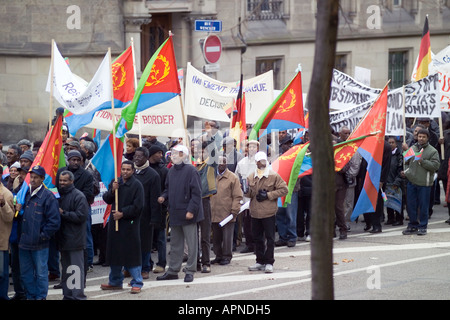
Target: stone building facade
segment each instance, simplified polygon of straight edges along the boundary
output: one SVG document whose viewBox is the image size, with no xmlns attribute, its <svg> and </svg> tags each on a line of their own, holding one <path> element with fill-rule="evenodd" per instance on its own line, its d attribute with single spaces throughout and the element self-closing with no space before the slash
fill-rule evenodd
<svg viewBox="0 0 450 320">
<path fill-rule="evenodd" d="M 41 139 L 50 117 L 50 96 L 45 90 L 49 70 L 51 39 L 55 40 L 63 56 L 68 57 L 72 71 L 87 80 L 92 77 L 106 52 L 110 47 L 113 58 L 122 52 L 133 38 L 135 48 L 138 77 L 156 48 L 167 38 L 170 30 L 174 35 L 175 54 L 179 68 L 185 68 L 188 62 L 201 71 L 206 64 L 202 52 L 202 44 L 208 32 L 194 30 L 195 20 L 222 20 L 222 31 L 218 34 L 222 41 L 223 52 L 218 63 L 219 71 L 211 73 L 211 77 L 227 82 L 238 81 L 241 73 L 248 79 L 273 68 L 275 89 L 282 89 L 292 78 L 298 65 L 302 66 L 303 92 L 308 93 L 313 66 L 317 0 L 311 0 L 129 0 L 13 0 L 3 0 L 0 9 L 0 125 L 0 138 L 4 145 L 17 142 L 19 138 Z M 336 63 L 335 67 L 352 76 L 356 66 L 371 69 L 371 86 L 381 88 L 391 78 L 391 86 L 396 87 L 409 82 L 415 59 L 418 55 L 421 36 L 426 15 L 429 20 L 432 51 L 436 53 L 450 44 L 450 0 L 341 0 Z M 53 110 L 58 107 L 53 100 Z"/>
</svg>

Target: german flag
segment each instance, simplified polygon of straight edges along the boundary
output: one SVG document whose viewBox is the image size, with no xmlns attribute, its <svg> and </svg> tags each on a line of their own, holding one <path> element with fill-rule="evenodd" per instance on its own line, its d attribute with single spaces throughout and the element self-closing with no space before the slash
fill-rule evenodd
<svg viewBox="0 0 450 320">
<path fill-rule="evenodd" d="M 428 17 L 426 17 L 421 41 L 419 54 L 415 79 L 417 81 L 427 76 L 428 76 L 428 66 L 431 62 L 432 57 L 431 56 L 430 35 L 428 23 Z"/>
</svg>

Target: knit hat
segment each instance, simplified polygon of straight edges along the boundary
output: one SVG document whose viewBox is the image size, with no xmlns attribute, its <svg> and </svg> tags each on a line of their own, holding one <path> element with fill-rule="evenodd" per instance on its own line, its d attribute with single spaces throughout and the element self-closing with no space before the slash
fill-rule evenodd
<svg viewBox="0 0 450 320">
<path fill-rule="evenodd" d="M 32 163 L 34 160 L 33 152 L 30 150 L 26 150 L 20 157 L 20 159 L 24 159 L 23 158 L 30 160 Z"/>
<path fill-rule="evenodd" d="M 150 157 L 154 154 L 160 151 L 163 152 L 165 151 L 161 148 L 162 147 L 156 145 L 152 145 L 149 149 L 149 157 Z"/>
<path fill-rule="evenodd" d="M 73 157 L 79 157 L 81 161 L 82 158 L 83 160 L 83 158 L 80 152 L 76 150 L 72 150 L 68 153 L 67 158 L 67 160 L 71 159 Z"/>
</svg>

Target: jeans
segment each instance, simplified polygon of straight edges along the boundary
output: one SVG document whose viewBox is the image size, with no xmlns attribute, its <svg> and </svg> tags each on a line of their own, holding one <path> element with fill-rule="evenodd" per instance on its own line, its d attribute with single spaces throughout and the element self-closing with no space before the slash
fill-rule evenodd
<svg viewBox="0 0 450 320">
<path fill-rule="evenodd" d="M 0 251 L 0 300 L 9 300 L 8 296 L 9 280 L 9 254 L 7 250 L 3 251 Z"/>
<path fill-rule="evenodd" d="M 22 283 L 23 283 L 26 294 L 28 300 L 41 300 L 47 298 L 48 288 L 48 268 L 49 248 L 45 248 L 40 250 L 27 250 L 19 248 L 19 256 L 21 275 Z"/>
<path fill-rule="evenodd" d="M 124 277 L 122 270 L 122 266 L 112 265 L 110 266 L 109 283 L 109 284 L 113 286 L 122 286 Z M 131 267 L 127 267 L 127 269 L 131 275 L 132 279 L 129 284 L 133 287 L 137 287 L 142 288 L 143 286 L 143 279 L 141 273 L 141 266 L 135 266 Z"/>
<path fill-rule="evenodd" d="M 407 211 L 410 219 L 408 225 L 408 227 L 423 229 L 427 228 L 429 213 L 430 198 L 431 190 L 432 186 L 418 186 L 409 182 L 407 184 Z"/>
<path fill-rule="evenodd" d="M 298 196 L 298 192 L 293 192 L 292 195 L 291 203 L 287 204 L 287 208 L 279 208 L 276 217 L 276 222 L 280 239 L 284 241 L 297 241 L 297 232 L 296 228 L 297 220 Z"/>
<path fill-rule="evenodd" d="M 86 223 L 87 229 L 87 234 L 86 232 L 87 238 L 86 246 L 87 256 L 87 266 L 91 266 L 93 265 L 94 251 L 93 238 L 91 230 L 92 222 L 92 215 L 91 217 L 92 210 L 90 206 L 89 207 L 89 212 L 88 219 Z"/>
</svg>

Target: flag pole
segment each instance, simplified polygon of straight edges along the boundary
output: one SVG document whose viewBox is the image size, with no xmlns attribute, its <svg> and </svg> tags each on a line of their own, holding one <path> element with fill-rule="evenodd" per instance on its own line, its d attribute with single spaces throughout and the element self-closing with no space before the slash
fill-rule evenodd
<svg viewBox="0 0 450 320">
<path fill-rule="evenodd" d="M 111 102 L 113 130 L 113 148 L 114 170 L 114 181 L 116 182 L 118 181 L 117 172 L 117 155 L 116 134 L 116 123 L 114 107 L 114 92 L 112 80 L 112 75 L 111 54 L 111 49 L 109 46 L 108 51 L 108 56 L 110 68 L 109 67 L 110 72 L 111 84 Z M 118 190 L 115 190 L 115 211 L 118 211 Z M 118 231 L 118 220 L 115 220 L 115 231 Z"/>
<path fill-rule="evenodd" d="M 137 77 L 135 59 L 134 44 L 134 40 L 132 36 L 130 39 L 130 41 L 132 52 L 133 67 L 134 73 L 134 88 L 136 92 L 137 84 Z M 139 145 L 142 146 L 142 142 L 141 123 L 141 115 L 138 114 L 138 120 L 139 138 Z"/>
<path fill-rule="evenodd" d="M 51 129 L 52 115 L 53 104 L 54 76 L 54 49 L 55 41 L 56 40 L 52 39 L 51 46 L 51 61 L 50 66 L 51 64 L 51 76 L 50 91 L 49 110 L 49 130 Z"/>
<path fill-rule="evenodd" d="M 183 104 L 182 101 L 181 94 L 179 94 L 180 107 L 183 121 L 183 125 L 185 133 L 186 139 L 185 143 L 183 144 L 189 148 L 190 143 L 189 141 L 189 137 L 187 128 L 186 121 Z M 169 32 L 169 37 L 172 37 L 173 35 L 173 34 L 170 29 Z"/>
</svg>

